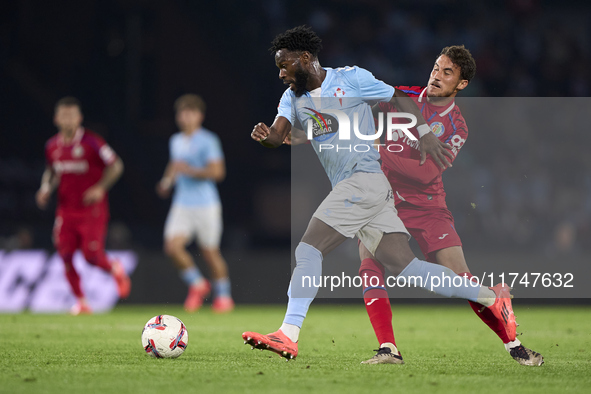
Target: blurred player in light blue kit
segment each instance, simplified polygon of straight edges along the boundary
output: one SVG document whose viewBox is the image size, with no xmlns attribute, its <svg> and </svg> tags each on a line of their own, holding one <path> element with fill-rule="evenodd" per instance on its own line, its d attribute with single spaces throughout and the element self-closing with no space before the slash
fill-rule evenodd
<svg viewBox="0 0 591 394">
<path fill-rule="evenodd" d="M 231 311 L 234 307 L 227 265 L 219 249 L 223 226 L 221 205 L 216 183 L 222 181 L 226 174 L 224 158 L 219 139 L 214 133 L 202 126 L 205 114 L 206 105 L 202 98 L 194 94 L 186 94 L 175 100 L 176 122 L 180 130 L 170 138 L 170 159 L 163 176 L 156 188 L 158 195 L 166 199 L 174 186 L 173 200 L 166 222 L 164 232 L 164 250 L 179 270 L 181 278 L 190 287 L 184 306 L 189 313 L 199 309 L 213 288 L 214 299 L 212 307 L 215 312 L 222 313 Z M 186 248 L 195 238 L 201 253 L 211 272 L 212 284 L 203 277 Z"/>
</svg>

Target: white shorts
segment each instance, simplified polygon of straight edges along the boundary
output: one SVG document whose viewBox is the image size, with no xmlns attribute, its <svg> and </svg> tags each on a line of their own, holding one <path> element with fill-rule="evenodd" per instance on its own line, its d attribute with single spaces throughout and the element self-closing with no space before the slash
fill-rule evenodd
<svg viewBox="0 0 591 394">
<path fill-rule="evenodd" d="M 373 255 L 384 233 L 394 233 L 398 232 L 407 234 L 410 240 L 410 235 L 399 218 L 395 209 L 391 186 L 383 173 L 374 173 L 356 172 L 349 178 L 339 182 L 323 201 L 315 212 L 313 216 L 327 224 L 346 237 L 351 238 L 356 235 Z"/>
<path fill-rule="evenodd" d="M 188 207 L 173 205 L 170 210 L 165 223 L 164 236 L 165 240 L 170 239 L 176 236 L 186 236 L 189 243 L 195 238 L 198 245 L 204 248 L 215 248 L 219 247 L 223 228 L 221 205 L 217 204 L 203 207 Z"/>
</svg>

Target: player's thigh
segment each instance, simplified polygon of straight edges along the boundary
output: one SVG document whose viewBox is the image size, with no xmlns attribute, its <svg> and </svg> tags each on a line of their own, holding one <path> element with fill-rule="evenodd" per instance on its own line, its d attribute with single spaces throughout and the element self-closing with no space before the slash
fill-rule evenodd
<svg viewBox="0 0 591 394">
<path fill-rule="evenodd" d="M 349 178 L 338 183 L 335 187 L 323 201 L 315 212 L 302 241 L 308 243 L 313 242 L 315 247 L 319 246 L 322 253 L 327 253 L 347 238 L 352 238 L 377 215 L 379 214 L 388 201 L 391 190 L 389 183 L 383 174 L 355 173 Z"/>
<path fill-rule="evenodd" d="M 300 242 L 302 242 L 312 246 L 322 253 L 324 256 L 329 253 L 335 248 L 347 239 L 347 237 L 319 219 L 314 216 L 310 221 L 308 226 Z"/>
<path fill-rule="evenodd" d="M 398 217 L 396 209 L 392 200 L 390 200 L 385 204 L 383 205 L 379 213 L 374 216 L 367 224 L 358 231 L 357 235 L 368 251 L 372 255 L 376 256 L 376 251 L 382 240 L 383 234 L 394 233 L 401 233 L 405 234 L 405 238 L 408 242 L 410 235 L 400 218 Z"/>
<path fill-rule="evenodd" d="M 376 250 L 375 255 L 378 260 L 393 274 L 396 275 L 400 274 L 409 263 L 416 257 L 410 248 L 408 241 L 409 233 L 397 232 L 395 233 L 385 233 L 382 238 Z"/>
<path fill-rule="evenodd" d="M 367 248 L 361 240 L 360 240 L 358 245 L 359 253 L 360 260 L 362 261 L 369 258 L 370 259 L 374 259 L 375 257 Z"/>
<path fill-rule="evenodd" d="M 195 225 L 191 209 L 192 208 L 173 205 L 169 212 L 165 223 L 164 232 L 164 241 L 165 251 L 170 254 L 175 252 L 179 247 L 183 248 L 192 241 L 195 233 Z"/>
<path fill-rule="evenodd" d="M 219 250 L 223 227 L 222 212 L 221 205 L 216 204 L 211 206 L 201 208 L 194 210 L 192 220 L 195 227 L 195 233 L 198 246 L 203 250 Z"/>
<path fill-rule="evenodd" d="M 56 215 L 56 216 L 52 233 L 52 239 L 57 251 L 61 256 L 72 255 L 80 246 L 80 239 L 77 227 L 77 222 L 71 218 L 61 215 Z"/>
<path fill-rule="evenodd" d="M 441 264 L 453 270 L 467 269 L 461 246 L 462 244 L 459 236 L 455 230 L 453 218 L 450 211 L 442 207 L 424 210 L 410 209 L 400 209 L 401 217 L 412 235 L 416 240 L 424 256 L 429 262 Z"/>
</svg>

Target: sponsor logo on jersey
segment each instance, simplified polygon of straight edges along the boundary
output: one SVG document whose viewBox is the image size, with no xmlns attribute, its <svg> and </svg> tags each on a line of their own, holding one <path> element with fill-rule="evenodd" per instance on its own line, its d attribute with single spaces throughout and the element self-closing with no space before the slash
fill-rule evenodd
<svg viewBox="0 0 591 394">
<path fill-rule="evenodd" d="M 339 124 L 337 120 L 334 116 L 324 113 L 319 112 L 305 106 L 305 108 L 313 113 L 305 113 L 312 118 L 312 136 L 314 140 L 319 141 L 324 141 L 332 137 L 339 129 Z"/>
<path fill-rule="evenodd" d="M 70 173 L 75 174 L 80 174 L 88 172 L 89 165 L 86 160 L 66 160 L 64 161 L 58 161 L 54 162 L 53 166 L 56 173 L 61 174 L 66 174 Z"/>
<path fill-rule="evenodd" d="M 443 135 L 445 131 L 445 127 L 444 127 L 443 123 L 439 122 L 433 122 L 430 126 L 431 131 L 435 134 L 436 137 L 439 137 Z"/>
</svg>

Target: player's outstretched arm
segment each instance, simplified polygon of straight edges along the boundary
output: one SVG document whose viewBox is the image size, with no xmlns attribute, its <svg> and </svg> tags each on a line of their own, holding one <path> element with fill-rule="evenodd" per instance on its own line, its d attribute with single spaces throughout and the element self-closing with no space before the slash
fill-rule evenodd
<svg viewBox="0 0 591 394">
<path fill-rule="evenodd" d="M 291 124 L 284 116 L 277 116 L 270 128 L 265 123 L 258 123 L 253 129 L 250 137 L 264 146 L 270 148 L 275 148 L 282 145 L 289 132 L 291 131 Z"/>
<path fill-rule="evenodd" d="M 447 157 L 453 160 L 453 155 L 449 152 L 453 148 L 448 144 L 444 143 L 437 138 L 430 130 L 417 105 L 411 100 L 407 94 L 397 88 L 390 102 L 390 103 L 396 107 L 399 111 L 413 114 L 417 120 L 417 127 L 420 137 L 420 147 L 421 155 L 420 166 L 425 163 L 427 154 L 431 155 L 434 161 L 443 169 L 452 166 Z"/>
<path fill-rule="evenodd" d="M 396 154 L 387 154 L 382 156 L 383 164 L 387 167 L 389 171 L 394 171 L 400 175 L 419 183 L 426 185 L 430 184 L 434 179 L 445 170 L 441 168 L 432 160 L 427 160 L 424 165 L 420 166 L 419 164 L 419 160 L 408 158 L 404 158 Z"/>
<path fill-rule="evenodd" d="M 55 189 L 59 183 L 59 179 L 53 170 L 51 166 L 47 166 L 42 176 L 41 185 L 39 189 L 36 194 L 36 202 L 38 207 L 43 210 L 46 208 L 52 193 Z"/>
</svg>

